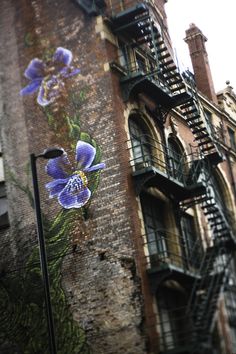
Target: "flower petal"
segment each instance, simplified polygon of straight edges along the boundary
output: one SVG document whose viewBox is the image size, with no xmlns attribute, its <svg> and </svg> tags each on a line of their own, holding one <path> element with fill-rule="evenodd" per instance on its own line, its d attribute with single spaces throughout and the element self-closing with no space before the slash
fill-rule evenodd
<svg viewBox="0 0 236 354">
<path fill-rule="evenodd" d="M 79 166 L 79 168 L 84 169 L 86 169 L 90 167 L 93 161 L 96 154 L 96 149 L 91 145 L 90 144 L 80 140 L 77 142 L 76 151 L 76 161 L 78 162 Z"/>
<path fill-rule="evenodd" d="M 38 104 L 42 106 L 46 106 L 53 102 L 54 101 L 54 97 L 49 100 L 45 97 L 46 95 L 45 96 L 45 91 L 42 85 L 41 84 L 39 91 L 37 99 Z"/>
<path fill-rule="evenodd" d="M 80 208 L 84 206 L 88 201 L 91 195 L 91 191 L 86 187 L 80 190 L 77 194 L 71 193 L 70 192 L 66 185 L 65 187 L 61 193 L 59 194 L 58 199 L 59 202 L 62 206 L 63 207 L 67 209 L 76 208 Z"/>
<path fill-rule="evenodd" d="M 42 60 L 36 58 L 32 60 L 31 61 L 28 66 L 24 73 L 25 77 L 31 80 L 37 79 L 41 78 L 42 79 L 44 75 L 44 67 L 45 65 Z"/>
<path fill-rule="evenodd" d="M 73 56 L 71 51 L 65 48 L 59 47 L 56 50 L 56 51 L 53 58 L 56 62 L 57 61 L 61 62 L 66 65 L 70 65 L 70 64 L 72 60 Z"/>
<path fill-rule="evenodd" d="M 25 95 L 31 94 L 38 90 L 41 84 L 42 80 L 41 79 L 37 79 L 35 80 L 34 80 L 20 91 L 20 95 L 24 96 Z"/>
<path fill-rule="evenodd" d="M 62 156 L 55 158 L 49 160 L 45 168 L 47 174 L 52 177 L 56 179 L 61 179 L 68 178 L 68 174 L 65 171 L 68 167 L 70 164 L 66 153 L 65 152 Z"/>
<path fill-rule="evenodd" d="M 84 171 L 89 172 L 94 171 L 105 168 L 105 163 L 100 163 L 95 165 L 94 165 L 86 169 L 84 169 Z"/>
<path fill-rule="evenodd" d="M 58 196 L 62 191 L 65 187 L 67 183 L 69 178 L 65 178 L 67 179 L 57 179 L 48 183 L 45 185 L 46 189 L 48 189 L 50 193 L 49 196 L 51 198 L 55 196 Z"/>
<path fill-rule="evenodd" d="M 70 66 L 71 67 L 64 67 L 60 72 L 61 76 L 65 78 L 68 78 L 76 75 L 80 73 L 81 71 L 80 69 L 76 68 L 74 68 Z"/>
</svg>

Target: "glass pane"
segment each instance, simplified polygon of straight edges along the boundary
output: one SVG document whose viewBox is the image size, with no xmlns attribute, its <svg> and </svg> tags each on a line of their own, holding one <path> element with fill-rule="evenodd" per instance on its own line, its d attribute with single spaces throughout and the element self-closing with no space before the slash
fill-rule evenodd
<svg viewBox="0 0 236 354">
<path fill-rule="evenodd" d="M 2 156 L 0 156 L 0 182 L 4 181 L 4 173 L 3 160 Z"/>
<path fill-rule="evenodd" d="M 129 127 L 131 139 L 134 161 L 135 165 L 141 163 L 145 162 L 146 163 L 151 163 L 151 149 L 146 132 L 138 122 L 132 118 L 130 118 L 129 123 Z M 145 166 L 140 166 L 143 167 Z"/>
<path fill-rule="evenodd" d="M 4 214 L 8 211 L 7 198 L 5 197 L 1 198 L 0 199 L 0 216 Z"/>
</svg>

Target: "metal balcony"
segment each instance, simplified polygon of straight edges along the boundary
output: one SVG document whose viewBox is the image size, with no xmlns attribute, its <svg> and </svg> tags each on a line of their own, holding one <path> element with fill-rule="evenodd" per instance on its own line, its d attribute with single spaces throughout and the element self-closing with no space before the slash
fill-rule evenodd
<svg viewBox="0 0 236 354">
<path fill-rule="evenodd" d="M 175 154 L 175 158 L 172 157 L 172 152 L 169 148 L 147 135 L 143 135 L 138 138 L 138 140 L 133 139 L 128 142 L 130 149 L 130 153 L 131 157 L 130 162 L 133 170 L 132 174 L 134 179 L 136 192 L 139 195 L 143 188 L 150 187 L 156 187 L 166 194 L 173 197 L 178 201 L 179 201 L 201 195 L 205 193 L 206 187 L 199 179 L 199 173 L 202 161 L 200 160 L 193 160 L 196 156 L 195 154 L 185 155 L 186 154 L 180 155 Z"/>
<path fill-rule="evenodd" d="M 161 29 L 148 5 L 148 2 L 136 3 L 125 2 L 124 9 L 115 15 L 113 15 L 109 24 L 113 32 L 120 38 L 125 38 L 125 44 L 118 49 L 123 53 L 117 62 L 111 63 L 111 67 L 118 70 L 124 75 L 121 80 L 121 84 L 124 101 L 127 101 L 131 95 L 142 93 L 146 94 L 165 109 L 170 109 L 186 102 L 190 97 L 186 90 L 185 84 L 163 36 Z"/>
<path fill-rule="evenodd" d="M 207 336 L 202 340 L 198 340 L 197 330 L 195 328 L 191 318 L 191 314 L 187 314 L 185 305 L 184 307 L 168 308 L 165 311 L 165 315 L 163 318 L 161 315 L 157 323 L 157 328 L 159 329 L 160 339 L 160 354 L 213 354 L 213 347 L 211 339 L 211 336 Z"/>
<path fill-rule="evenodd" d="M 75 0 L 77 4 L 81 7 L 86 14 L 90 16 L 96 16 L 100 14 L 104 13 L 106 6 L 106 2 L 103 0 Z"/>
<path fill-rule="evenodd" d="M 174 233 L 166 230 L 157 229 L 147 232 L 142 238 L 145 256 L 145 262 L 147 271 L 150 281 L 150 285 L 154 294 L 160 282 L 161 282 L 165 279 L 171 278 L 182 283 L 187 284 L 187 287 L 191 287 L 191 285 L 196 278 L 200 279 L 200 275 L 198 271 L 202 251 L 198 240 L 194 241 L 191 245 L 189 241 L 179 234 Z"/>
</svg>

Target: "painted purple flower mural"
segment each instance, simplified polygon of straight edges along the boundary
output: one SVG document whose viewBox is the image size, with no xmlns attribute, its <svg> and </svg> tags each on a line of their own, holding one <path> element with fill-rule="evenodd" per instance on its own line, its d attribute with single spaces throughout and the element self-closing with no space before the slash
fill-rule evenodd
<svg viewBox="0 0 236 354">
<path fill-rule="evenodd" d="M 88 173 L 90 172 L 97 171 L 104 168 L 106 164 L 102 163 L 92 165 L 96 154 L 96 149 L 91 145 L 83 141 L 79 140 L 76 146 L 76 166 L 72 167 L 65 152 L 61 157 L 49 160 L 46 166 L 46 171 L 48 175 L 54 178 L 54 180 L 46 184 L 46 188 L 49 190 L 51 198 L 56 196 L 60 205 L 66 209 L 77 208 L 81 208 L 87 203 L 91 196 L 91 192 L 88 185 Z"/>
<path fill-rule="evenodd" d="M 42 60 L 35 58 L 30 62 L 24 74 L 25 77 L 30 80 L 30 83 L 20 91 L 20 95 L 28 95 L 38 91 L 38 95 L 37 100 L 38 104 L 42 106 L 46 106 L 55 101 L 65 89 L 65 81 L 66 79 L 78 74 L 80 70 L 71 66 L 71 63 L 73 58 L 72 53 L 70 50 L 60 47 L 58 47 L 55 52 L 53 56 L 52 60 L 45 62 Z"/>
</svg>

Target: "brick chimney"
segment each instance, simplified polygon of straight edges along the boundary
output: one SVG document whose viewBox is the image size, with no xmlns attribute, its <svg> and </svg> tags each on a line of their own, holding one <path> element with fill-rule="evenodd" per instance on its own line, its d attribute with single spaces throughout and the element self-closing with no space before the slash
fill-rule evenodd
<svg viewBox="0 0 236 354">
<path fill-rule="evenodd" d="M 212 77 L 209 63 L 208 59 L 208 55 L 206 50 L 205 43 L 207 39 L 203 34 L 201 30 L 194 24 L 190 24 L 190 28 L 186 32 L 186 38 L 184 39 L 188 46 L 194 72 L 197 88 L 212 101 L 217 104 L 217 99 L 215 91 Z"/>
</svg>

